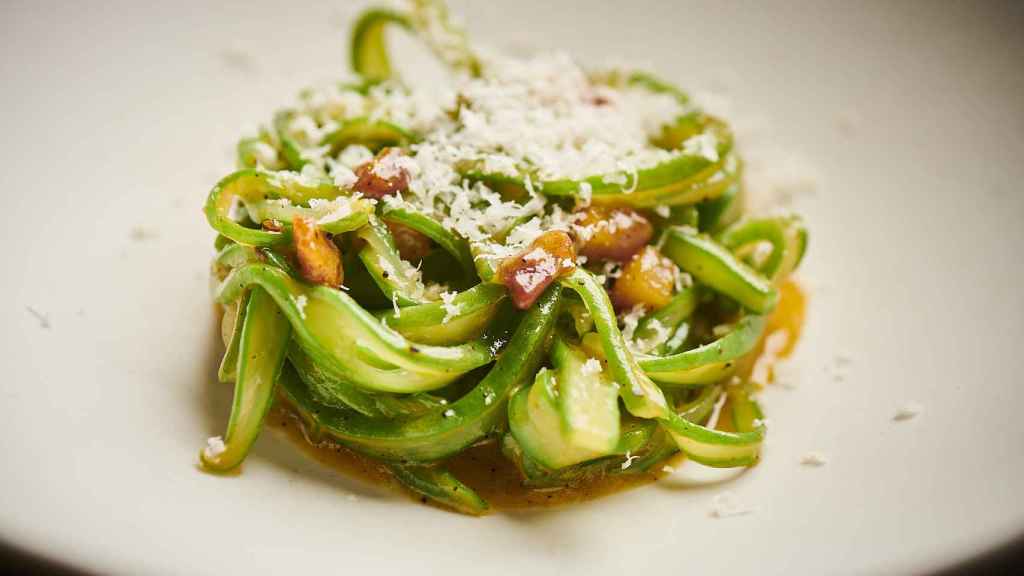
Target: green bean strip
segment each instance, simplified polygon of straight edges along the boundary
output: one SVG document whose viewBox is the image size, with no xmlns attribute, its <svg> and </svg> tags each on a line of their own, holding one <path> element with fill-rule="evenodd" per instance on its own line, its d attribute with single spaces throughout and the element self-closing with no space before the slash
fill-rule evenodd
<svg viewBox="0 0 1024 576">
<path fill-rule="evenodd" d="M 562 468 L 554 469 L 546 467 L 525 453 L 512 433 L 508 433 L 502 439 L 501 450 L 506 457 L 513 461 L 524 476 L 524 485 L 538 488 L 576 484 L 597 477 L 621 470 L 627 456 L 638 453 L 653 440 L 655 435 L 661 433 L 659 427 L 652 421 L 626 417 L 622 424 L 620 442 L 608 456 Z M 521 395 L 524 391 L 519 391 L 513 401 Z"/>
<path fill-rule="evenodd" d="M 387 298 L 391 299 L 397 306 L 412 306 L 437 301 L 439 295 L 429 294 L 421 279 L 417 269 L 401 258 L 392 236 L 384 224 L 378 218 L 371 218 L 369 224 L 359 231 L 358 236 L 367 243 L 359 252 L 359 257 L 375 282 Z"/>
<path fill-rule="evenodd" d="M 659 356 L 667 350 L 668 343 L 679 329 L 688 330 L 688 326 L 681 326 L 692 314 L 699 302 L 699 293 L 696 285 L 684 288 L 675 295 L 669 303 L 660 309 L 644 317 L 640 322 L 634 334 L 635 340 L 649 340 L 657 336 L 656 324 L 669 330 L 667 337 L 655 347 L 653 352 Z"/>
<path fill-rule="evenodd" d="M 768 242 L 772 247 L 771 253 L 758 268 L 760 272 L 773 281 L 785 279 L 790 273 L 798 267 L 806 250 L 807 240 L 807 232 L 800 217 L 795 215 L 745 219 L 724 230 L 718 238 L 722 245 L 734 252 L 736 252 L 760 242 Z"/>
<path fill-rule="evenodd" d="M 615 427 L 610 446 L 595 447 L 593 442 L 578 442 L 569 436 L 558 406 L 561 397 L 570 393 L 557 387 L 563 383 L 556 381 L 553 371 L 542 367 L 530 387 L 525 387 L 515 394 L 510 402 L 508 414 L 510 431 L 526 454 L 535 461 L 550 469 L 559 469 L 608 455 L 619 442 L 618 411 L 613 389 L 610 408 L 605 406 L 600 416 L 611 415 L 615 416 Z"/>
<path fill-rule="evenodd" d="M 633 474 L 646 472 L 655 466 L 661 463 L 679 451 L 678 447 L 675 442 L 663 427 L 659 427 L 658 431 L 653 435 L 649 443 L 631 465 L 625 468 L 620 468 L 620 472 L 624 474 Z M 708 386 L 701 389 L 697 397 L 677 409 L 679 417 L 697 424 L 703 424 L 708 419 L 723 391 L 721 386 Z"/>
<path fill-rule="evenodd" d="M 728 394 L 732 409 L 733 426 L 737 431 L 744 432 L 755 430 L 762 425 L 764 418 L 760 405 L 753 398 L 752 394 L 753 386 L 749 381 L 738 385 L 730 387 Z"/>
<path fill-rule="evenodd" d="M 663 392 L 646 375 L 629 352 L 621 333 L 609 298 L 602 285 L 591 274 L 582 268 L 578 268 L 561 281 L 562 285 L 575 291 L 583 300 L 589 311 L 601 340 L 605 356 L 612 376 L 619 385 L 620 395 L 626 407 L 632 415 L 644 418 L 658 417 L 667 411 L 667 405 Z"/>
<path fill-rule="evenodd" d="M 388 394 L 371 394 L 350 383 L 322 370 L 293 342 L 289 349 L 289 359 L 292 366 L 318 402 L 330 406 L 341 408 L 349 408 L 366 416 L 376 418 L 389 418 L 413 416 L 438 409 L 443 405 L 441 399 L 424 393 L 420 393 L 402 396 L 395 396 Z"/>
<path fill-rule="evenodd" d="M 286 167 L 279 157 L 275 157 L 272 162 L 266 159 L 261 159 L 258 150 L 262 147 L 268 147 L 275 152 L 275 156 L 279 156 L 268 134 L 261 129 L 260 136 L 252 138 L 244 138 L 239 141 L 236 147 L 237 164 L 239 169 L 253 169 L 260 167 L 269 170 L 284 170 Z"/>
<path fill-rule="evenodd" d="M 387 25 L 392 24 L 408 30 L 412 28 L 411 22 L 407 16 L 391 10 L 383 9 L 373 9 L 364 12 L 356 22 L 353 29 L 350 50 L 351 66 L 354 71 L 368 81 L 377 82 L 389 79 L 392 75 L 392 69 L 386 46 L 384 34 Z"/>
<path fill-rule="evenodd" d="M 717 143 L 716 152 L 720 160 L 712 161 L 702 155 L 679 153 L 673 158 L 653 167 L 637 171 L 635 175 L 627 175 L 626 182 L 621 182 L 622 173 L 597 175 L 579 180 L 565 180 L 535 181 L 532 186 L 546 196 L 580 201 L 579 190 L 584 183 L 591 188 L 591 202 L 596 205 L 624 205 L 636 208 L 651 208 L 661 205 L 686 205 L 706 201 L 720 196 L 736 179 L 734 156 L 730 154 L 733 142 L 731 133 L 725 125 L 716 120 L 702 116 L 697 122 L 703 124 L 702 131 L 714 136 Z M 462 175 L 468 179 L 482 182 L 495 189 L 514 190 L 521 194 L 526 191 L 525 179 L 483 173 L 469 168 Z"/>
<path fill-rule="evenodd" d="M 436 302 L 403 308 L 398 312 L 390 310 L 378 314 L 381 321 L 410 340 L 426 344 L 441 345 L 450 345 L 465 342 L 478 337 L 492 321 L 506 295 L 506 289 L 499 284 L 482 283 L 455 296 L 451 303 L 458 312 L 450 315 L 442 302 Z"/>
<path fill-rule="evenodd" d="M 285 359 L 285 353 L 290 336 L 288 321 L 265 291 L 258 288 L 252 291 L 245 314 L 239 346 L 237 375 L 232 410 L 223 442 L 224 450 L 217 450 L 209 446 L 200 452 L 200 461 L 204 468 L 211 471 L 222 472 L 235 468 L 244 460 L 261 429 L 263 421 L 273 401 L 275 387 Z"/>
<path fill-rule="evenodd" d="M 465 514 L 477 516 L 487 513 L 490 507 L 486 501 L 470 488 L 461 482 L 447 470 L 437 467 L 391 465 L 387 467 L 396 479 L 410 490 L 431 500 Z"/>
<path fill-rule="evenodd" d="M 654 380 L 663 385 L 703 385 L 719 381 L 733 373 L 738 360 L 754 349 L 765 329 L 767 319 L 763 316 L 749 315 L 739 320 L 729 333 L 715 341 L 687 351 L 667 356 L 646 356 L 638 359 L 639 366 Z"/>
<path fill-rule="evenodd" d="M 344 193 L 327 180 L 314 181 L 289 173 L 273 173 L 260 170 L 247 169 L 238 171 L 222 179 L 209 193 L 204 209 L 207 220 L 213 228 L 226 237 L 240 244 L 266 247 L 287 244 L 292 239 L 290 230 L 277 232 L 248 228 L 232 220 L 229 215 L 236 198 L 250 203 L 272 198 L 284 198 L 295 204 L 303 204 L 312 199 L 333 200 Z"/>
<path fill-rule="evenodd" d="M 556 321 L 561 295 L 559 287 L 553 284 L 524 316 L 508 344 L 488 374 L 469 392 L 443 410 L 408 419 L 382 421 L 320 405 L 310 397 L 308 391 L 291 371 L 285 370 L 282 379 L 282 388 L 287 399 L 300 411 L 315 430 L 328 434 L 344 445 L 385 460 L 416 462 L 436 461 L 457 453 L 495 431 L 503 422 L 507 402 L 513 392 L 532 378 L 547 352 L 547 345 Z"/>
<path fill-rule="evenodd" d="M 426 391 L 440 388 L 452 382 L 468 371 L 489 363 L 494 356 L 485 343 L 477 342 L 447 347 L 414 344 L 381 323 L 344 292 L 321 286 L 310 286 L 299 283 L 277 268 L 259 264 L 250 264 L 232 272 L 219 289 L 217 298 L 221 303 L 236 300 L 246 287 L 257 285 L 267 290 L 290 321 L 296 338 L 303 349 L 319 367 L 337 377 L 371 391 L 406 393 Z"/>
<path fill-rule="evenodd" d="M 682 452 L 695 461 L 710 467 L 728 467 L 747 466 L 755 463 L 758 459 L 766 431 L 763 424 L 751 421 L 751 425 L 748 429 L 735 432 L 725 432 L 704 427 L 677 416 L 661 420 L 662 424 L 671 435 Z"/>
<path fill-rule="evenodd" d="M 241 297 L 235 304 L 225 306 L 224 315 L 228 314 L 229 309 L 234 310 L 234 319 L 230 338 L 226 344 L 226 350 L 218 369 L 218 378 L 220 382 L 225 383 L 233 382 L 237 379 L 238 356 L 248 299 L 248 294 Z"/>
<path fill-rule="evenodd" d="M 354 144 L 362 145 L 375 152 L 385 147 L 394 146 L 406 146 L 419 140 L 417 135 L 398 125 L 390 122 L 371 120 L 365 117 L 348 119 L 337 129 L 324 136 L 320 142 L 320 146 L 329 146 L 329 155 L 334 156 L 347 146 Z"/>
<path fill-rule="evenodd" d="M 583 298 L 593 316 L 611 372 L 620 385 L 620 394 L 629 412 L 642 418 L 655 418 L 667 429 L 678 445 L 691 459 L 712 467 L 726 467 L 747 465 L 756 461 L 764 435 L 763 426 L 746 433 L 730 433 L 709 429 L 685 420 L 668 408 L 663 392 L 648 378 L 630 354 L 620 333 L 607 295 L 591 274 L 578 268 L 574 273 L 562 281 L 563 285 L 573 289 Z"/>
<path fill-rule="evenodd" d="M 668 229 L 662 252 L 684 270 L 692 275 L 703 284 L 731 298 L 754 313 L 765 314 L 772 311 L 777 303 L 779 294 L 771 282 L 739 260 L 725 248 L 708 237 L 680 227 Z"/>
<path fill-rule="evenodd" d="M 308 161 L 302 157 L 301 146 L 290 136 L 290 125 L 296 114 L 294 110 L 283 110 L 275 114 L 273 122 L 273 126 L 278 140 L 280 144 L 280 152 L 287 169 L 299 172 Z"/>
<path fill-rule="evenodd" d="M 467 278 L 472 279 L 475 275 L 475 266 L 468 242 L 433 219 L 421 213 L 405 208 L 391 208 L 385 207 L 383 214 L 384 220 L 394 222 L 416 230 L 431 239 L 455 259 L 463 270 Z"/>
<path fill-rule="evenodd" d="M 742 175 L 741 170 L 737 170 L 737 178 L 724 190 L 720 196 L 697 205 L 699 229 L 703 232 L 714 233 L 736 222 L 741 216 L 744 208 L 745 190 L 742 184 Z"/>
<path fill-rule="evenodd" d="M 346 197 L 343 205 L 339 207 L 332 204 L 328 204 L 314 208 L 281 204 L 272 200 L 264 200 L 252 202 L 245 202 L 246 209 L 253 221 L 262 222 L 268 220 L 275 220 L 283 224 L 289 229 L 295 218 L 303 217 L 314 221 L 320 229 L 330 234 L 339 234 L 356 230 L 366 225 L 373 212 L 373 204 L 366 200 L 360 199 L 351 199 Z"/>
<path fill-rule="evenodd" d="M 351 68 L 368 81 L 378 82 L 390 79 L 393 75 L 384 37 L 384 31 L 390 23 L 410 31 L 414 31 L 431 49 L 441 62 L 453 69 L 466 71 L 473 75 L 480 75 L 480 63 L 469 47 L 463 31 L 452 24 L 444 4 L 435 0 L 414 0 L 410 13 L 406 14 L 384 9 L 374 9 L 364 12 L 354 26 L 351 47 Z"/>
</svg>

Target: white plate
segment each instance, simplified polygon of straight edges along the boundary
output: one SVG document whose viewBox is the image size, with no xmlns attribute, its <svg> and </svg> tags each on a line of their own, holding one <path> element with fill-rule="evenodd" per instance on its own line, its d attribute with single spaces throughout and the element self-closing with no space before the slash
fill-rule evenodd
<svg viewBox="0 0 1024 576">
<path fill-rule="evenodd" d="M 302 7 L 249 0 L 228 5 L 205 3 L 6 3 L 0 10 L 0 94 L 4 261 L 0 314 L 3 473 L 0 477 L 0 539 L 22 549 L 96 572 L 210 574 L 398 572 L 546 574 L 620 572 L 637 568 L 733 573 L 918 572 L 944 566 L 992 548 L 1024 531 L 1021 358 L 1024 318 L 1021 311 L 1024 159 L 1024 15 L 1019 5 L 929 3 L 727 4 L 625 3 L 459 2 L 475 38 L 518 50 L 563 48 L 587 59 L 642 59 L 721 109 L 727 103 L 762 189 L 786 179 L 792 187 L 814 170 L 818 190 L 797 200 L 813 233 L 803 277 L 811 292 L 809 323 L 796 360 L 802 371 L 794 391 L 775 386 L 763 395 L 772 424 L 764 463 L 728 483 L 706 484 L 692 464 L 670 480 L 578 507 L 474 519 L 438 511 L 336 474 L 310 461 L 278 434 L 262 435 L 240 478 L 217 478 L 195 469 L 196 449 L 226 423 L 229 391 L 213 382 L 218 346 L 206 279 L 213 235 L 199 211 L 209 186 L 229 169 L 236 136 L 310 84 L 345 72 L 346 28 L 357 7 L 337 2 Z M 727 488 L 758 512 L 725 520 L 708 516 L 712 497 Z M 915 400 L 925 409 L 915 420 L 893 422 L 899 408 Z M 815 449 L 831 459 L 819 469 L 799 465 L 801 455 Z M 841 355 L 851 360 L 837 377 L 834 364 Z"/>
</svg>

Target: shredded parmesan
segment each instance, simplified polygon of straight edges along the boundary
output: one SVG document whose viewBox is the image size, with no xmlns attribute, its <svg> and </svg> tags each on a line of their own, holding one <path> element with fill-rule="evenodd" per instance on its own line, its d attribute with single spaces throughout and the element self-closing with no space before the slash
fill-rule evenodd
<svg viewBox="0 0 1024 576">
<path fill-rule="evenodd" d="M 626 470 L 631 466 L 633 461 L 640 457 L 632 455 L 630 451 L 627 451 L 625 455 L 625 459 L 621 466 L 621 470 Z"/>
<path fill-rule="evenodd" d="M 460 313 L 462 305 L 454 303 L 454 299 L 458 294 L 454 292 L 444 291 L 440 296 L 445 314 L 442 324 L 446 323 Z"/>
<path fill-rule="evenodd" d="M 602 367 L 600 361 L 595 358 L 588 358 L 584 363 L 581 369 L 582 374 L 586 375 L 599 374 L 602 372 Z"/>
<path fill-rule="evenodd" d="M 205 455 L 209 458 L 215 458 L 227 450 L 222 437 L 220 436 L 216 436 L 208 438 L 207 445 L 204 450 Z"/>
<path fill-rule="evenodd" d="M 716 495 L 712 500 L 710 513 L 712 517 L 721 519 L 751 514 L 758 511 L 758 507 L 747 505 L 741 501 L 737 495 L 730 491 L 725 491 Z"/>
<path fill-rule="evenodd" d="M 808 452 L 803 455 L 800 460 L 801 465 L 815 467 L 824 466 L 829 461 L 827 456 L 819 452 Z"/>
</svg>

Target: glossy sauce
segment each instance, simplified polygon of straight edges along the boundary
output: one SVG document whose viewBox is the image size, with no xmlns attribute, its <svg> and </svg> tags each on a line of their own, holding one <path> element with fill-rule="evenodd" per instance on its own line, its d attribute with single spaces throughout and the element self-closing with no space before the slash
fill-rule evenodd
<svg viewBox="0 0 1024 576">
<path fill-rule="evenodd" d="M 647 473 L 601 477 L 577 486 L 553 488 L 531 488 L 523 485 L 520 474 L 514 464 L 503 456 L 496 441 L 466 449 L 446 462 L 449 470 L 497 509 L 517 509 L 561 505 L 584 501 L 629 488 L 650 483 L 667 474 L 657 466 Z M 764 336 L 753 353 L 741 360 L 736 375 L 742 378 L 752 377 L 763 385 L 771 382 L 773 364 L 793 353 L 804 323 L 806 298 L 798 284 L 791 280 L 780 286 L 780 300 L 767 325 Z M 299 419 L 282 403 L 277 403 L 268 416 L 266 424 L 286 434 L 308 453 L 319 461 L 347 475 L 360 478 L 371 484 L 386 484 L 405 491 L 380 463 L 339 445 L 324 443 L 315 446 L 307 440 Z M 676 468 L 685 458 L 679 454 L 665 463 Z M 725 430 L 729 428 L 728 418 L 724 418 L 716 427 Z M 414 495 L 423 503 L 427 500 Z"/>
</svg>

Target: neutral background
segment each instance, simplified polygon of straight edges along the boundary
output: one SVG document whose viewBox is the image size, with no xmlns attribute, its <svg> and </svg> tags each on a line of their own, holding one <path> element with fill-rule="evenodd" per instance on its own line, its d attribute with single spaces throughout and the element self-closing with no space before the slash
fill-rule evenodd
<svg viewBox="0 0 1024 576">
<path fill-rule="evenodd" d="M 246 2 L 4 2 L 0 7 L 0 147 L 5 271 L 0 282 L 0 439 L 0 541 L 96 572 L 180 574 L 394 571 L 543 574 L 660 568 L 698 573 L 816 573 L 921 572 L 967 558 L 1024 533 L 1021 358 L 1024 210 L 1024 10 L 1021 2 L 454 2 L 476 40 L 521 52 L 562 48 L 594 64 L 609 59 L 647 62 L 734 122 L 749 160 L 751 188 L 806 213 L 813 238 L 802 278 L 811 296 L 809 323 L 796 360 L 795 389 L 774 387 L 763 394 L 772 429 L 763 464 L 729 482 L 689 465 L 664 483 L 574 508 L 471 519 L 426 508 L 316 466 L 274 433 L 262 436 L 239 478 L 215 478 L 195 470 L 196 450 L 226 423 L 230 391 L 214 384 L 219 348 L 206 276 L 213 235 L 199 212 L 208 188 L 231 168 L 233 142 L 305 86 L 346 73 L 346 28 L 358 3 L 282 3 Z M 709 516 L 711 498 L 727 488 L 757 512 L 740 517 L 715 520 Z M 891 417 L 910 401 L 924 406 L 919 418 L 898 424 Z M 800 455 L 813 449 L 829 456 L 821 469 L 799 466 Z M 429 62 L 409 40 L 395 42 L 406 61 Z"/>
</svg>

